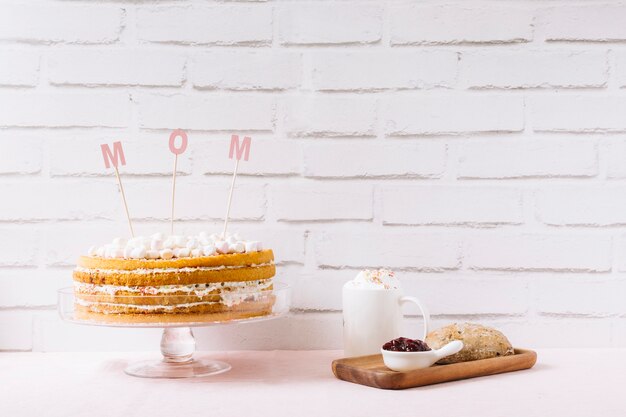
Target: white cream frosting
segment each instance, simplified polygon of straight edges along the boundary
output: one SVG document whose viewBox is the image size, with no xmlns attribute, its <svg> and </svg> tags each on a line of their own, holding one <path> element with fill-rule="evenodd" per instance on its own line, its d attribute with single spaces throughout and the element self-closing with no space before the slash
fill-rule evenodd
<svg viewBox="0 0 626 417">
<path fill-rule="evenodd" d="M 386 269 L 380 269 L 376 270 L 363 270 L 352 280 L 348 282 L 344 285 L 351 288 L 370 289 L 396 289 L 400 288 L 400 284 L 393 271 Z"/>
<path fill-rule="evenodd" d="M 74 301 L 78 304 L 87 307 L 97 305 L 110 306 L 130 308 L 147 311 L 162 310 L 171 311 L 178 308 L 194 307 L 195 306 L 216 304 L 220 302 L 212 301 L 206 301 L 190 303 L 179 304 L 173 305 L 149 305 L 127 304 L 114 303 L 102 302 L 91 302 L 78 298 Z"/>
<path fill-rule="evenodd" d="M 108 274 L 114 273 L 117 274 L 146 274 L 173 273 L 190 272 L 206 270 L 207 271 L 248 268 L 250 267 L 255 268 L 259 267 L 270 266 L 275 263 L 271 261 L 267 263 L 243 265 L 233 265 L 229 266 L 223 265 L 212 267 L 206 267 L 202 266 L 198 267 L 168 268 L 163 268 L 143 269 L 143 268 L 128 270 L 106 269 L 78 267 L 74 270 L 78 272 L 89 273 L 98 272 Z"/>
<path fill-rule="evenodd" d="M 221 301 L 201 301 L 189 303 L 185 303 L 161 305 L 149 305 L 130 303 L 132 304 L 102 302 L 100 301 L 88 301 L 81 297 L 76 297 L 75 302 L 80 305 L 85 306 L 103 305 L 106 306 L 117 306 L 147 311 L 156 310 L 162 310 L 169 311 L 180 308 L 192 307 L 202 305 L 208 305 L 220 303 L 230 307 L 237 305 L 245 301 L 256 301 L 263 295 L 262 291 L 266 290 L 272 283 L 270 279 L 270 283 L 256 284 L 257 291 L 251 291 L 247 289 L 244 291 L 240 290 L 229 291 L 220 293 Z M 135 298 L 134 296 L 129 296 L 131 300 Z"/>
<path fill-rule="evenodd" d="M 111 242 L 102 246 L 92 246 L 88 251 L 88 255 L 106 258 L 133 259 L 166 259 L 190 257 L 212 256 L 217 254 L 257 252 L 263 250 L 262 242 L 244 240 L 237 233 L 223 237 L 217 234 L 210 234 L 206 232 L 201 232 L 197 235 L 190 236 L 174 235 L 166 236 L 162 233 L 156 233 L 150 236 L 137 236 L 130 239 L 118 237 Z"/>
<path fill-rule="evenodd" d="M 104 293 L 111 295 L 115 295 L 121 291 L 146 295 L 170 294 L 171 293 L 182 292 L 200 297 L 206 296 L 216 290 L 221 290 L 220 296 L 224 296 L 231 292 L 235 292 L 247 294 L 254 293 L 265 290 L 271 286 L 273 281 L 270 277 L 269 279 L 250 281 L 220 282 L 200 284 L 178 285 L 146 286 L 125 286 L 94 284 L 89 283 L 75 282 L 73 287 L 80 293 L 85 292 L 89 294 Z M 136 296 L 128 296 L 133 298 Z"/>
</svg>

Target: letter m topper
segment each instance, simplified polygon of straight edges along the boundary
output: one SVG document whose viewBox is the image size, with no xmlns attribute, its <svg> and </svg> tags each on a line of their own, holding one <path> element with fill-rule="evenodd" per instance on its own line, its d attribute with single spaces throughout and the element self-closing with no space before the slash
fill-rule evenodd
<svg viewBox="0 0 626 417">
<path fill-rule="evenodd" d="M 101 144 L 101 148 L 106 168 L 110 168 L 112 164 L 116 169 L 118 166 L 118 162 L 121 162 L 122 166 L 126 165 L 125 158 L 121 142 L 119 141 L 113 143 L 113 152 L 108 144 Z"/>
<path fill-rule="evenodd" d="M 251 142 L 251 138 L 246 136 L 240 144 L 239 135 L 232 135 L 231 138 L 229 157 L 232 160 L 234 155 L 238 161 L 243 157 L 245 161 L 248 161 L 249 157 Z"/>
</svg>

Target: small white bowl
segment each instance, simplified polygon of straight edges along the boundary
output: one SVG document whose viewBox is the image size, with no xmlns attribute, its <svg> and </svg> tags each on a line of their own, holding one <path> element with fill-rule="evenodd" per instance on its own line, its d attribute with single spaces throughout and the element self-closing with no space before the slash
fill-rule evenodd
<svg viewBox="0 0 626 417">
<path fill-rule="evenodd" d="M 392 351 L 381 349 L 384 363 L 389 369 L 400 372 L 410 371 L 429 367 L 442 358 L 452 355 L 460 351 L 463 347 L 463 341 L 456 340 L 451 342 L 439 349 L 435 350 L 416 352 Z"/>
</svg>

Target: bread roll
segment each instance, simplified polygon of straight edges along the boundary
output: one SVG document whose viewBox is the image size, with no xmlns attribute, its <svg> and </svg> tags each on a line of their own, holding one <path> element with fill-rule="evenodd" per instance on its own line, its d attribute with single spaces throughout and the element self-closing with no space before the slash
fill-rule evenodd
<svg viewBox="0 0 626 417">
<path fill-rule="evenodd" d="M 433 349 L 438 349 L 455 340 L 459 340 L 463 341 L 464 345 L 463 349 L 459 352 L 436 362 L 440 364 L 446 364 L 498 357 L 514 354 L 514 350 L 508 339 L 498 330 L 475 323 L 467 323 L 459 324 L 455 323 L 436 330 L 429 333 L 426 339 L 426 343 Z"/>
</svg>

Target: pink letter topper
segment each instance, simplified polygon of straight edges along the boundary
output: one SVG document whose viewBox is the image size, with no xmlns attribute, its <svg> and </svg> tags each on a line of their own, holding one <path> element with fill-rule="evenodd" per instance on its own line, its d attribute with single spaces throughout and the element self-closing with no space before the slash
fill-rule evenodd
<svg viewBox="0 0 626 417">
<path fill-rule="evenodd" d="M 231 138 L 229 157 L 231 160 L 236 155 L 237 160 L 240 160 L 243 155 L 245 161 L 248 161 L 249 157 L 251 142 L 251 137 L 244 137 L 243 142 L 240 144 L 238 135 L 232 135 Z"/>
<path fill-rule="evenodd" d="M 251 142 L 251 138 L 246 136 L 241 144 L 239 141 L 239 136 L 233 134 L 231 138 L 229 156 L 231 160 L 235 155 L 236 159 L 235 166 L 232 179 L 231 186 L 228 198 L 228 203 L 225 218 L 224 226 L 221 238 L 226 239 L 227 228 L 230 214 L 233 192 L 237 175 L 239 163 L 242 157 L 246 161 L 248 161 L 249 157 Z"/>
<path fill-rule="evenodd" d="M 177 155 L 184 153 L 187 147 L 188 141 L 187 134 L 181 129 L 175 129 L 171 134 L 169 138 L 169 148 L 171 152 Z M 182 141 L 180 147 L 176 147 L 176 137 L 180 137 Z"/>
<path fill-rule="evenodd" d="M 188 138 L 186 133 L 181 129 L 176 129 L 170 134 L 169 141 L 169 149 L 175 156 L 173 174 L 172 192 L 171 207 L 171 226 L 170 231 L 173 236 L 174 233 L 174 217 L 175 199 L 176 181 L 177 167 L 178 155 L 184 153 L 187 147 L 188 142 Z M 181 138 L 181 142 L 180 147 L 176 147 L 176 140 L 177 136 Z"/>
<path fill-rule="evenodd" d="M 106 168 L 110 168 L 112 164 L 116 169 L 118 166 L 118 161 L 121 161 L 122 166 L 126 165 L 125 158 L 121 142 L 119 141 L 113 143 L 113 153 L 108 144 L 101 144 L 101 148 Z"/>
<path fill-rule="evenodd" d="M 118 166 L 120 161 L 122 166 L 126 165 L 126 162 L 121 142 L 118 141 L 113 143 L 113 150 L 112 152 L 108 144 L 101 144 L 101 149 L 104 160 L 105 166 L 108 169 L 113 165 L 116 177 L 120 191 L 128 222 L 131 235 L 134 238 L 134 232 L 129 212 L 121 179 L 119 173 Z"/>
</svg>

